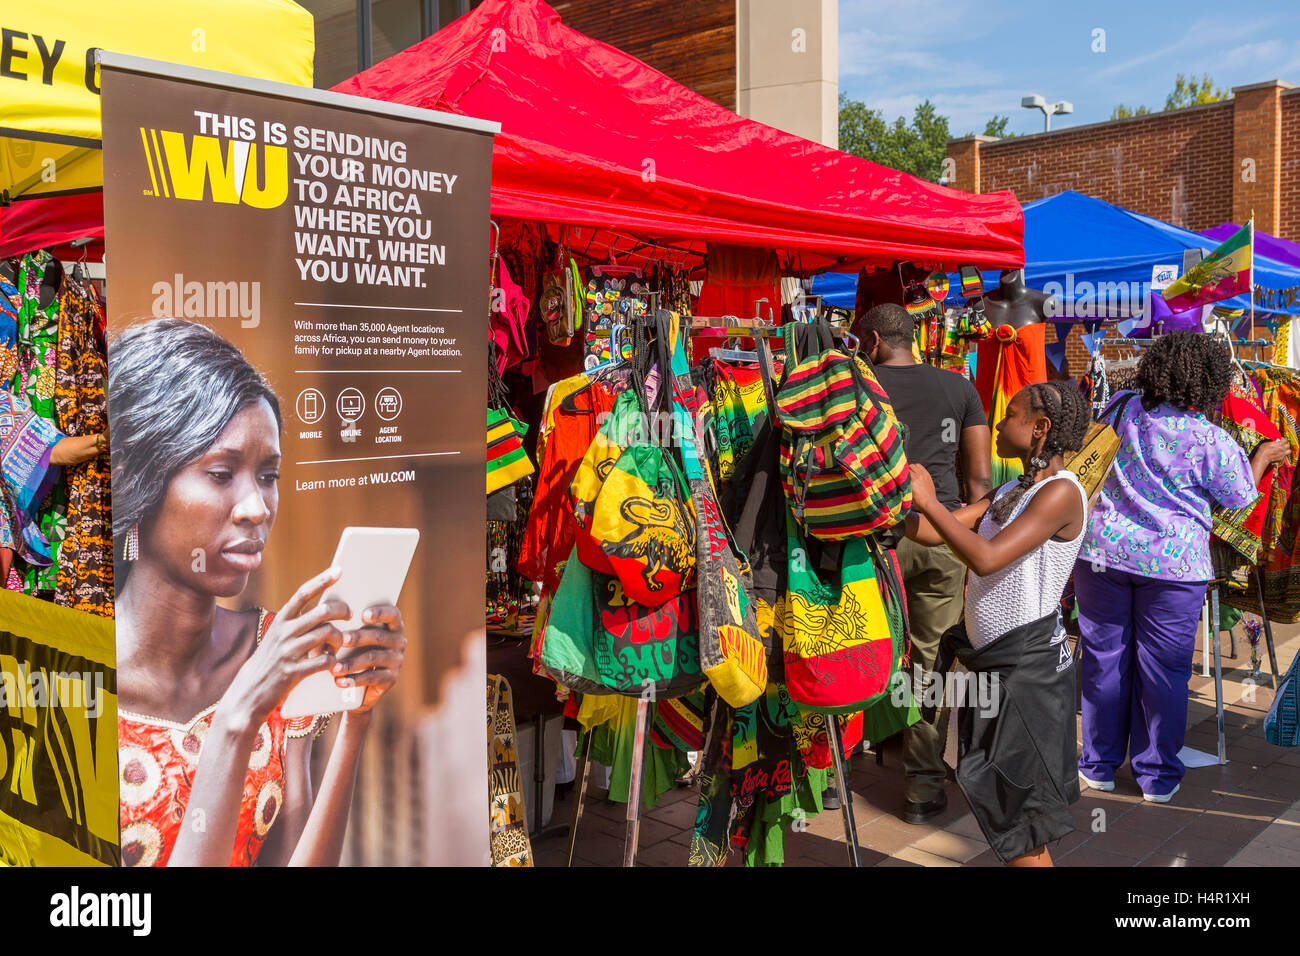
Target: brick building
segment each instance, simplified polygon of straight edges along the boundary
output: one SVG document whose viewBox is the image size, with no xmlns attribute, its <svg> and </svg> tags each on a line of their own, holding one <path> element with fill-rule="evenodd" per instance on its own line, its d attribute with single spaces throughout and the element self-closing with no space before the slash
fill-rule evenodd
<svg viewBox="0 0 1300 956">
<path fill-rule="evenodd" d="M 1300 242 L 1300 86 L 1278 80 L 1234 88 L 1230 100 L 1008 139 L 976 136 L 949 141 L 949 185 L 977 193 L 1009 188 L 1023 203 L 1072 189 L 1197 232 L 1229 221 L 1241 223 L 1255 211 L 1257 229 Z"/>
<path fill-rule="evenodd" d="M 1257 229 L 1300 242 L 1300 86 L 1277 80 L 1233 88 L 1230 100 L 1008 139 L 974 135 L 948 142 L 948 184 L 974 193 L 1010 189 L 1023 204 L 1072 189 L 1197 232 L 1227 222 L 1243 223 L 1254 212 Z M 1067 348 L 1072 374 L 1079 374 L 1088 361 L 1076 325 Z M 1048 341 L 1055 341 L 1054 329 L 1048 329 Z"/>
</svg>

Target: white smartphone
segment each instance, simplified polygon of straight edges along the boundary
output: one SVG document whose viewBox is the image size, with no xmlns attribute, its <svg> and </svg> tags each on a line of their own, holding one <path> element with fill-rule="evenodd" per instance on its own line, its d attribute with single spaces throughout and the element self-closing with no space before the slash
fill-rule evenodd
<svg viewBox="0 0 1300 956">
<path fill-rule="evenodd" d="M 352 617 L 334 624 L 342 633 L 362 628 L 362 614 L 367 608 L 377 605 L 396 605 L 419 539 L 419 529 L 347 527 L 342 532 L 332 565 L 342 570 L 339 580 L 322 595 L 321 601 L 338 600 L 347 605 Z M 363 702 L 365 687 L 339 688 L 328 670 L 304 677 L 290 692 L 281 706 L 282 717 L 291 718 L 353 710 Z"/>
</svg>

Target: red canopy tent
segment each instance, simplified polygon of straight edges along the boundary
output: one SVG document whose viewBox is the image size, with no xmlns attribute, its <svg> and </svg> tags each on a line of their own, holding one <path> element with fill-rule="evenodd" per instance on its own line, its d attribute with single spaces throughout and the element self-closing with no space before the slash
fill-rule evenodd
<svg viewBox="0 0 1300 956">
<path fill-rule="evenodd" d="M 1008 268 L 1023 265 L 1023 216 L 1012 193 L 970 194 L 934 184 L 743 118 L 684 87 L 634 57 L 562 25 L 558 14 L 542 0 L 487 0 L 474 11 L 425 40 L 335 87 L 335 91 L 501 122 L 493 160 L 492 212 L 496 216 L 609 228 L 645 238 L 691 244 L 701 254 L 706 242 L 764 247 L 788 253 L 796 272 L 907 259 L 955 270 L 962 263 Z"/>
<path fill-rule="evenodd" d="M 104 233 L 102 191 L 68 196 L 24 200 L 0 210 L 0 257 L 19 255 L 40 248 L 53 248 L 61 258 L 78 258 L 88 250 L 95 260 L 102 258 Z M 67 244 L 73 240 L 82 238 L 96 239 L 92 249 L 73 251 Z"/>
<path fill-rule="evenodd" d="M 494 157 L 492 211 L 497 216 L 615 229 L 630 235 L 683 245 L 702 255 L 708 242 L 771 248 L 787 254 L 791 271 L 805 273 L 908 258 L 950 271 L 967 262 L 989 269 L 1023 264 L 1023 216 L 1011 193 L 969 194 L 924 181 L 743 118 L 684 87 L 631 56 L 562 25 L 556 12 L 540 0 L 487 0 L 473 12 L 420 43 L 336 87 L 343 92 L 502 122 Z M 98 194 L 19 203 L 0 213 L 0 254 L 6 255 L 102 234 L 102 196 Z"/>
</svg>

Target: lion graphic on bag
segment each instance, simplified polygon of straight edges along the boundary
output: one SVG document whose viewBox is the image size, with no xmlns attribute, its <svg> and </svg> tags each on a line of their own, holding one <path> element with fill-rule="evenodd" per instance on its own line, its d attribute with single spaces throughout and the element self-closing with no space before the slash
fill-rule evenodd
<svg viewBox="0 0 1300 956">
<path fill-rule="evenodd" d="M 643 561 L 645 566 L 641 573 L 648 591 L 655 592 L 662 590 L 664 584 L 657 578 L 661 571 L 667 571 L 685 580 L 695 562 L 695 529 L 682 503 L 674 500 L 656 502 L 645 498 L 634 497 L 624 500 L 620 507 L 620 516 L 637 529 L 619 541 L 606 545 L 603 549 L 610 558 Z"/>
</svg>

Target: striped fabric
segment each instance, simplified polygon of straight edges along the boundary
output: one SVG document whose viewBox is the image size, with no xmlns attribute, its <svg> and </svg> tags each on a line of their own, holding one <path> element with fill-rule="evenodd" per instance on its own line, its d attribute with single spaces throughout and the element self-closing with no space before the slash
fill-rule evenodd
<svg viewBox="0 0 1300 956">
<path fill-rule="evenodd" d="M 911 487 L 900 428 L 886 394 L 870 370 L 859 361 L 837 351 L 827 351 L 795 365 L 776 399 L 782 427 L 781 470 L 783 487 L 797 519 L 810 535 L 822 540 L 842 540 L 897 525 L 911 508 Z"/>
<path fill-rule="evenodd" d="M 487 412 L 487 435 L 486 492 L 490 494 L 534 472 L 534 468 L 521 442 L 523 427 L 502 410 L 489 408 Z"/>
</svg>

